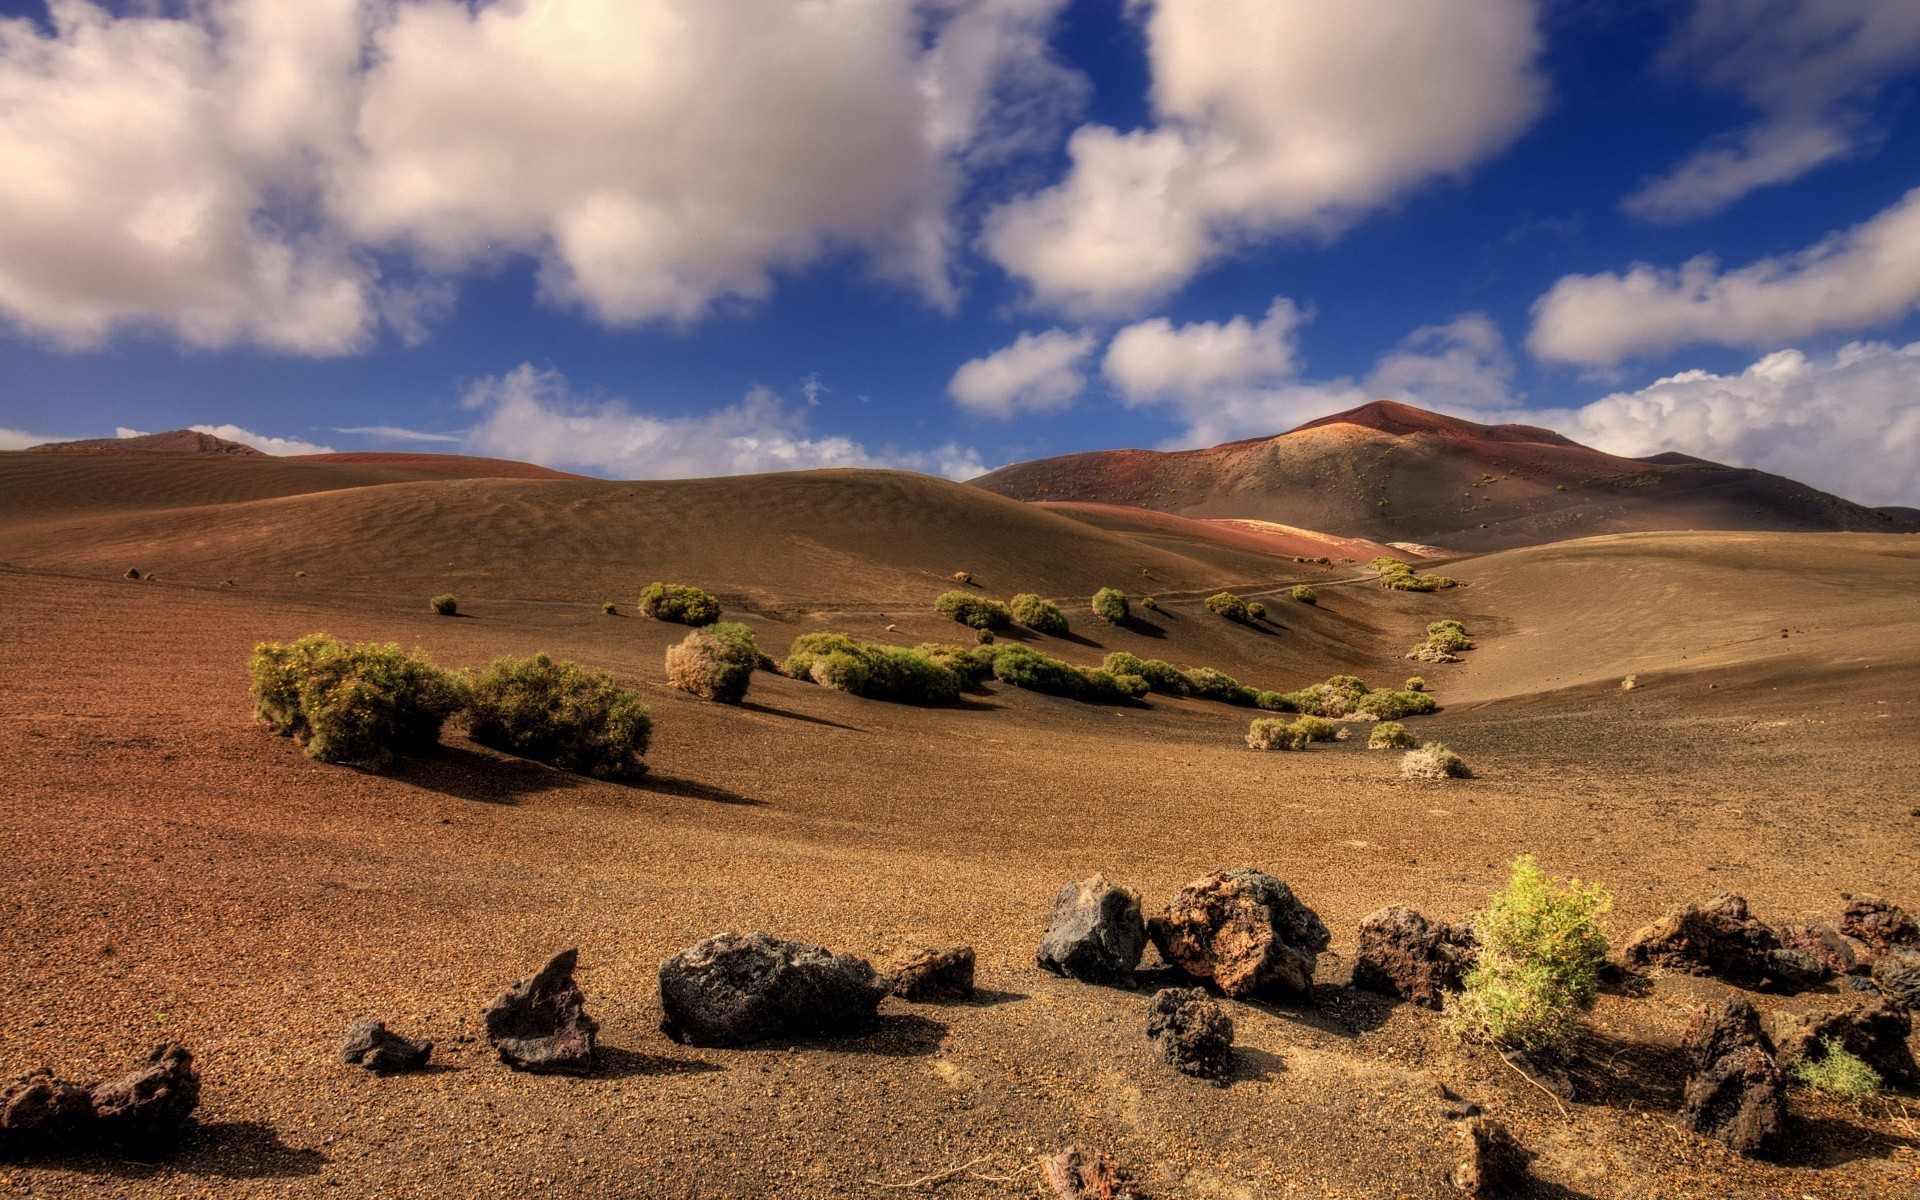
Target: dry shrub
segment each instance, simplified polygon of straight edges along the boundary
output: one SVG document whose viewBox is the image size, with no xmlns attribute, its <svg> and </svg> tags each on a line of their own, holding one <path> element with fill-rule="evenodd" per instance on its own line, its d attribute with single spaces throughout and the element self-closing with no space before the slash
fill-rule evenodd
<svg viewBox="0 0 1920 1200">
<path fill-rule="evenodd" d="M 1404 778 L 1417 780 L 1442 781 L 1453 778 L 1469 778 L 1472 774 L 1463 760 L 1440 742 L 1427 742 L 1418 749 L 1408 751 L 1401 762 L 1401 773 Z"/>
<path fill-rule="evenodd" d="M 682 642 L 666 651 L 665 664 L 668 681 L 672 686 L 707 700 L 738 705 L 745 697 L 754 671 L 761 661 L 751 630 L 744 624 L 721 622 L 708 627 L 691 631 Z"/>
<path fill-rule="evenodd" d="M 1256 718 L 1251 723 L 1245 740 L 1250 748 L 1265 751 L 1304 751 L 1312 739 L 1308 731 L 1301 728 L 1296 722 L 1277 718 Z"/>
<path fill-rule="evenodd" d="M 458 609 L 456 597 L 452 594 L 440 594 L 430 599 L 430 608 L 434 613 L 444 616 L 456 616 Z"/>
<path fill-rule="evenodd" d="M 1369 736 L 1368 748 L 1372 750 L 1401 749 L 1410 749 L 1416 746 L 1416 739 L 1406 729 L 1404 725 L 1396 721 L 1386 720 L 1374 726 Z"/>
</svg>

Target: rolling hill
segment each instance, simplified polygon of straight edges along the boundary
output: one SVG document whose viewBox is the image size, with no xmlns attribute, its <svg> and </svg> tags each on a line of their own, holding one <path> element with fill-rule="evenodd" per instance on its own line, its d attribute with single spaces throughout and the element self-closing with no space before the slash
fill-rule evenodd
<svg viewBox="0 0 1920 1200">
<path fill-rule="evenodd" d="M 1112 450 L 1070 455 L 1007 466 L 973 481 L 977 487 L 1020 500 L 1133 506 L 1193 518 L 1266 520 L 1370 541 L 1432 544 L 1456 551 L 1490 551 L 1602 534 L 1670 530 L 1739 530 L 1908 532 L 1920 530 L 1920 522 L 1895 511 L 1871 509 L 1782 477 L 1672 453 L 1637 460 L 1606 454 L 1545 429 L 1521 425 L 1484 425 L 1381 400 L 1308 423 L 1284 434 L 1187 451 Z"/>
</svg>

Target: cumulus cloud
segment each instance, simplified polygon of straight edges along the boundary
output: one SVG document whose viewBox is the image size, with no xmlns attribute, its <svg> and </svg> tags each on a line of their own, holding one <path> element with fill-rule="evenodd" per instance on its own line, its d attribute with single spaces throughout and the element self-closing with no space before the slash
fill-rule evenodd
<svg viewBox="0 0 1920 1200">
<path fill-rule="evenodd" d="M 1448 323 L 1416 329 L 1400 345 L 1380 358 L 1366 380 L 1366 388 L 1374 399 L 1400 399 L 1429 409 L 1463 415 L 1501 411 L 1518 403 L 1512 389 L 1515 368 L 1497 324 L 1483 313 L 1462 314 Z"/>
<path fill-rule="evenodd" d="M 77 439 L 39 435 L 0 426 L 0 451 L 22 450 L 48 442 Z"/>
<path fill-rule="evenodd" d="M 1123 315 L 1169 293 L 1238 244 L 1291 232 L 1328 233 L 1431 178 L 1456 174 L 1510 143 L 1541 109 L 1546 87 L 1534 64 L 1540 49 L 1534 0 L 1380 0 L 1336 6 L 1318 0 L 1160 0 L 1144 3 L 1154 122 L 1130 133 L 1097 124 L 1080 127 L 1069 141 L 1070 170 L 1062 182 L 991 211 L 982 238 L 988 254 L 1031 288 L 1036 301 L 1078 316 Z"/>
<path fill-rule="evenodd" d="M 1920 188 L 1875 217 L 1795 254 L 1764 259 L 1743 268 L 1723 271 L 1712 257 L 1696 258 L 1675 271 L 1637 263 L 1624 274 L 1566 275 L 1536 302 L 1528 348 L 1541 358 L 1608 367 L 1633 356 L 1659 353 L 1695 342 L 1748 345 L 1799 338 L 1825 332 L 1865 328 L 1897 320 L 1920 304 Z"/>
<path fill-rule="evenodd" d="M 189 426 L 191 430 L 251 446 L 269 455 L 283 456 L 334 453 L 332 446 L 310 442 L 296 438 L 285 438 L 259 434 L 231 423 L 218 425 L 198 424 Z M 123 437 L 138 436 L 137 431 L 117 430 L 117 435 Z"/>
<path fill-rule="evenodd" d="M 555 0 L 469 4 L 446 0 L 205 0 L 182 6 L 136 5 L 123 17 L 90 0 L 50 0 L 48 28 L 24 18 L 0 19 L 0 318 L 65 348 L 95 347 L 122 328 L 155 330 L 193 347 L 253 346 L 306 355 L 362 350 L 383 325 L 416 342 L 453 300 L 448 280 L 519 254 L 537 260 L 542 295 L 610 324 L 693 320 L 720 304 L 764 298 L 776 274 L 850 247 L 939 306 L 953 303 L 951 210 L 969 162 L 1003 159 L 1070 118 L 1084 83 L 1048 55 L 1045 36 L 1063 0 Z"/>
<path fill-rule="evenodd" d="M 1869 105 L 1882 84 L 1920 63 L 1920 6 L 1909 0 L 1694 0 L 1693 9 L 1660 55 L 1660 68 L 1671 78 L 1739 96 L 1762 114 L 1755 123 L 1698 150 L 1664 176 L 1649 180 L 1622 202 L 1627 213 L 1650 221 L 1673 222 L 1716 212 L 1756 189 L 1796 179 L 1819 166 L 1857 152 L 1869 129 Z"/>
<path fill-rule="evenodd" d="M 1039 334 L 1021 333 L 1014 342 L 992 354 L 965 362 L 955 373 L 948 386 L 949 394 L 961 408 L 976 415 L 1006 419 L 1021 413 L 1049 413 L 1067 408 L 1084 391 L 1087 380 L 1082 368 L 1097 342 L 1091 333 L 1053 329 Z"/>
<path fill-rule="evenodd" d="M 360 435 L 390 442 L 457 444 L 463 440 L 463 435 L 458 434 L 429 432 L 389 425 L 346 427 L 337 428 L 333 431 L 337 433 Z"/>
<path fill-rule="evenodd" d="M 870 451 L 846 437 L 810 434 L 803 413 L 791 408 L 767 388 L 754 388 L 738 403 L 700 416 L 664 417 L 638 412 L 622 399 L 592 400 L 575 395 L 562 374 L 524 364 L 503 375 L 480 380 L 469 388 L 462 402 L 480 416 L 463 443 L 472 452 L 627 478 L 683 478 L 834 467 L 903 467 L 963 480 L 983 473 L 986 468 L 973 450 L 951 444 L 926 452 Z"/>
</svg>

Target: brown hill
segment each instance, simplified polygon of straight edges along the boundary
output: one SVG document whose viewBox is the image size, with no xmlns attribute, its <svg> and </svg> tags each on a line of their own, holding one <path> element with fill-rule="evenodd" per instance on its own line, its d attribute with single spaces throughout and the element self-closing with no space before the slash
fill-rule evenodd
<svg viewBox="0 0 1920 1200">
<path fill-rule="evenodd" d="M 224 455 L 254 457 L 266 457 L 263 452 L 252 446 L 189 429 L 182 429 L 160 433 L 121 438 L 111 438 L 45 443 L 28 448 L 30 452 L 75 453 L 129 453 L 187 455 Z"/>
<path fill-rule="evenodd" d="M 1920 522 L 1862 506 L 1788 479 L 1675 454 L 1632 460 L 1588 448 L 1552 431 L 1521 425 L 1484 425 L 1382 400 L 1303 425 L 1285 434 L 1189 451 L 1114 450 L 1071 455 L 1008 466 L 973 481 L 979 487 L 1016 499 L 1131 505 L 1189 517 L 1263 519 L 1371 541 L 1427 543 L 1461 551 L 1486 551 L 1607 533 L 1661 530 L 1920 531 Z"/>
</svg>

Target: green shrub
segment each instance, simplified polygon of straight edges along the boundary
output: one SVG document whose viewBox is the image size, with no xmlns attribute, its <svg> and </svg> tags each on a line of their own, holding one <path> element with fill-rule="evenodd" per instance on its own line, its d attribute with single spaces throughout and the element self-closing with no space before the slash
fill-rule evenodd
<svg viewBox="0 0 1920 1200">
<path fill-rule="evenodd" d="M 1307 714 L 1295 717 L 1293 725 L 1305 734 L 1311 741 L 1332 742 L 1340 739 L 1340 729 L 1333 721 Z"/>
<path fill-rule="evenodd" d="M 653 619 L 679 623 L 696 627 L 712 624 L 720 618 L 721 610 L 718 600 L 709 593 L 693 586 L 655 582 L 650 584 L 639 594 L 638 608 L 642 614 Z"/>
<path fill-rule="evenodd" d="M 1836 1038 L 1823 1036 L 1820 1040 L 1820 1053 L 1817 1057 L 1810 1054 L 1795 1060 L 1790 1069 L 1793 1077 L 1811 1090 L 1857 1108 L 1879 1091 L 1882 1084 L 1881 1076 L 1868 1064 L 1850 1051 Z"/>
<path fill-rule="evenodd" d="M 812 681 L 826 687 L 868 699 L 932 706 L 952 704 L 958 700 L 963 683 L 962 676 L 923 652 L 900 647 L 862 642 L 842 634 L 821 632 L 800 635 L 793 643 L 781 672 L 793 678 Z"/>
<path fill-rule="evenodd" d="M 1249 610 L 1246 602 L 1233 593 L 1223 591 L 1207 598 L 1204 603 L 1210 610 L 1229 620 L 1244 623 L 1249 619 Z"/>
<path fill-rule="evenodd" d="M 1427 628 L 1427 643 L 1449 653 L 1473 648 L 1474 644 L 1464 625 L 1456 620 L 1449 619 L 1432 622 Z"/>
<path fill-rule="evenodd" d="M 1458 582 L 1446 576 L 1416 573 L 1410 564 L 1398 559 L 1383 556 L 1372 561 L 1369 566 L 1380 574 L 1381 587 L 1396 590 L 1430 592 L 1456 586 Z"/>
<path fill-rule="evenodd" d="M 1128 598 L 1123 591 L 1110 587 L 1103 587 L 1094 594 L 1091 601 L 1091 609 L 1096 615 L 1113 624 L 1120 624 L 1128 619 L 1130 612 Z"/>
<path fill-rule="evenodd" d="M 608 601 L 603 603 L 601 610 L 605 615 L 618 615 L 617 605 L 613 601 Z"/>
<path fill-rule="evenodd" d="M 1185 672 L 1165 661 L 1157 659 L 1143 660 L 1128 652 L 1114 652 L 1107 655 L 1103 663 L 1103 669 L 1114 675 L 1130 675 L 1142 678 L 1153 692 L 1179 696 L 1193 695 L 1193 682 Z"/>
<path fill-rule="evenodd" d="M 1140 605 L 1144 610 L 1151 611 L 1159 611 L 1160 607 L 1156 599 L 1149 595 L 1141 600 Z"/>
<path fill-rule="evenodd" d="M 978 630 L 996 630 L 1009 628 L 1013 622 L 1013 614 L 1006 604 L 958 590 L 950 590 L 937 597 L 934 608 L 941 614 Z"/>
<path fill-rule="evenodd" d="M 1463 760 L 1442 743 L 1430 741 L 1402 756 L 1401 773 L 1404 778 L 1431 781 L 1442 781 L 1453 778 L 1470 778 L 1472 773 Z"/>
<path fill-rule="evenodd" d="M 1083 668 L 1038 653 L 1023 646 L 1009 646 L 1000 649 L 994 658 L 993 673 L 996 678 L 1013 686 L 1090 703 L 1123 703 L 1144 696 L 1150 690 L 1147 681 L 1137 675 L 1113 673 L 1104 669 Z"/>
<path fill-rule="evenodd" d="M 1251 722 L 1246 742 L 1249 747 L 1257 750 L 1300 751 L 1306 750 L 1311 739 L 1308 731 L 1302 729 L 1294 722 L 1276 718 L 1256 718 Z"/>
<path fill-rule="evenodd" d="M 1447 999 L 1450 1026 L 1463 1038 L 1527 1051 L 1553 1045 L 1573 1029 L 1581 1013 L 1593 1006 L 1608 940 L 1600 919 L 1611 908 L 1612 898 L 1599 884 L 1583 886 L 1576 879 L 1561 883 L 1545 877 L 1532 856 L 1522 856 L 1513 863 L 1511 881 L 1472 922 L 1478 945 L 1476 960 L 1464 977 L 1464 991 Z"/>
<path fill-rule="evenodd" d="M 1423 677 L 1416 676 L 1406 679 L 1404 686 L 1405 690 L 1415 692 L 1424 692 L 1426 683 Z"/>
<path fill-rule="evenodd" d="M 1356 676 L 1342 675 L 1285 695 L 1297 711 L 1315 716 L 1337 718 L 1344 717 L 1358 710 L 1359 700 L 1370 692 L 1367 685 Z"/>
<path fill-rule="evenodd" d="M 1264 620 L 1266 613 L 1265 604 L 1256 601 L 1247 603 L 1248 616 L 1252 620 Z"/>
<path fill-rule="evenodd" d="M 1437 705 L 1430 695 L 1419 691 L 1407 691 L 1397 692 L 1381 690 L 1371 691 L 1360 697 L 1354 703 L 1353 712 L 1367 714 L 1382 720 L 1397 720 L 1407 716 L 1428 714 L 1436 710 Z"/>
<path fill-rule="evenodd" d="M 1293 585 L 1290 596 L 1296 601 L 1310 605 L 1317 605 L 1317 592 L 1312 586 L 1304 584 Z"/>
<path fill-rule="evenodd" d="M 444 616 L 452 616 L 457 615 L 458 607 L 456 597 L 452 594 L 440 594 L 430 599 L 430 608 L 434 613 Z"/>
<path fill-rule="evenodd" d="M 382 769 L 397 755 L 423 751 L 437 744 L 444 722 L 467 702 L 460 678 L 438 670 L 419 650 L 409 656 L 393 644 L 347 645 L 325 633 L 313 633 L 289 644 L 261 643 L 255 649 L 248 668 L 256 713 L 273 733 L 300 741 L 308 758 Z"/>
<path fill-rule="evenodd" d="M 1229 675 L 1210 667 L 1192 668 L 1186 673 L 1192 694 L 1199 698 L 1244 706 L 1253 706 L 1259 694 L 1256 690 L 1245 686 Z"/>
<path fill-rule="evenodd" d="M 1052 635 L 1062 635 L 1069 631 L 1069 621 L 1057 603 L 1036 594 L 1027 593 L 1014 596 L 1009 604 L 1014 621 L 1036 632 Z"/>
<path fill-rule="evenodd" d="M 1377 750 L 1386 749 L 1411 749 L 1417 744 L 1415 739 L 1399 721 L 1383 720 L 1375 725 L 1369 735 L 1368 748 Z"/>
<path fill-rule="evenodd" d="M 542 652 L 524 660 L 508 656 L 496 660 L 470 681 L 469 733 L 474 741 L 503 752 L 602 779 L 630 778 L 645 771 L 640 759 L 649 745 L 651 718 L 637 691 L 618 687 L 609 673 L 590 671 L 571 661 L 555 661 Z"/>
<path fill-rule="evenodd" d="M 1293 713 L 1298 709 L 1286 695 L 1275 691 L 1256 691 L 1254 705 L 1264 710 Z"/>
<path fill-rule="evenodd" d="M 924 643 L 914 648 L 914 652 L 956 674 L 965 685 L 975 684 L 991 676 L 995 650 L 990 646 L 963 647 L 939 643 Z"/>
<path fill-rule="evenodd" d="M 665 665 L 668 682 L 675 687 L 704 699 L 729 704 L 739 704 L 747 693 L 753 673 L 761 659 L 751 630 L 746 625 L 730 622 L 720 622 L 706 627 L 692 630 L 682 642 L 666 650 Z"/>
</svg>

